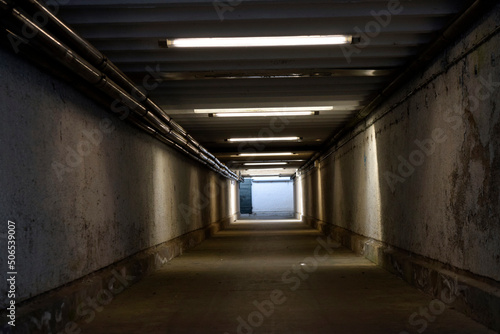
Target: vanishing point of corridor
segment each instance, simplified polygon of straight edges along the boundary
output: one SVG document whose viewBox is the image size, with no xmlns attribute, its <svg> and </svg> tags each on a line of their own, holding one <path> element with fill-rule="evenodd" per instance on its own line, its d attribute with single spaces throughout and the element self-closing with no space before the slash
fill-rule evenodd
<svg viewBox="0 0 500 334">
<path fill-rule="evenodd" d="M 274 334 L 423 334 L 500 333 L 500 0 L 0 0 L 0 282 L 0 334 Z"/>
<path fill-rule="evenodd" d="M 318 334 L 389 333 L 400 334 L 422 332 L 430 334 L 493 333 L 483 326 L 424 294 L 362 257 L 358 256 L 299 221 L 290 220 L 274 221 L 245 220 L 237 222 L 179 257 L 168 262 L 159 270 L 121 293 L 107 305 L 100 307 L 96 315 L 88 316 L 89 323 L 81 325 L 82 334 L 168 333 L 177 334 L 223 334 L 227 333 L 298 334 L 313 333 Z M 442 300 L 452 300 L 454 296 L 450 294 Z"/>
</svg>

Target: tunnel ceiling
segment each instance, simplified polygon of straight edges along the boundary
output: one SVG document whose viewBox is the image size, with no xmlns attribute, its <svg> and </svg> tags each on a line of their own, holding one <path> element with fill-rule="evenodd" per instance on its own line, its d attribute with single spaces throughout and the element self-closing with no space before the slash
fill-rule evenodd
<svg viewBox="0 0 500 334">
<path fill-rule="evenodd" d="M 61 8 L 60 17 L 101 51 L 139 85 L 149 89 L 149 96 L 160 105 L 193 136 L 221 160 L 236 169 L 242 160 L 298 160 L 286 166 L 295 170 L 316 151 L 320 150 L 327 139 L 336 134 L 424 50 L 455 17 L 466 9 L 471 1 L 443 0 L 393 1 L 361 0 L 310 1 L 292 0 L 287 1 L 157 0 L 71 0 Z M 306 35 L 334 35 L 345 34 L 360 38 L 357 44 L 340 46 L 212 48 L 188 49 L 166 48 L 158 42 L 167 38 Z M 331 105 L 335 110 L 321 111 L 317 115 L 280 118 L 270 117 L 217 118 L 204 114 L 194 113 L 194 109 L 229 108 L 306 107 Z M 225 142 L 228 137 L 265 137 L 299 136 L 302 140 L 291 142 L 247 144 Z M 289 157 L 236 157 L 237 152 L 290 152 L 296 154 Z"/>
</svg>

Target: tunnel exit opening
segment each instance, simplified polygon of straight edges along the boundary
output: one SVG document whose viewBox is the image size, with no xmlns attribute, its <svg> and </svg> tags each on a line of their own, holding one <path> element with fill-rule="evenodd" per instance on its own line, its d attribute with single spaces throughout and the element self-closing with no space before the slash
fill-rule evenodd
<svg viewBox="0 0 500 334">
<path fill-rule="evenodd" d="M 245 178 L 244 182 L 240 183 L 240 208 L 241 218 L 246 219 L 267 220 L 292 219 L 295 217 L 294 198 L 294 189 L 293 180 L 287 177 L 255 177 L 251 178 Z"/>
</svg>

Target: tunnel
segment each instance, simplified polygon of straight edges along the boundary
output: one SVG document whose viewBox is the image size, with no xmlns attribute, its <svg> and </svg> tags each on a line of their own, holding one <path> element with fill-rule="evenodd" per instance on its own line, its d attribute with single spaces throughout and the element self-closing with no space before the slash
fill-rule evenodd
<svg viewBox="0 0 500 334">
<path fill-rule="evenodd" d="M 112 334 L 134 333 L 205 334 L 500 333 L 500 2 L 491 0 L 0 0 L 0 274 L 0 333 Z"/>
</svg>

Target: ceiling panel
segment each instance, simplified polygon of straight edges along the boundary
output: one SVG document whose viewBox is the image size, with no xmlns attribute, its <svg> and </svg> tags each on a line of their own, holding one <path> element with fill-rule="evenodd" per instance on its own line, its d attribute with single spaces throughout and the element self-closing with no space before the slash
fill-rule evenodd
<svg viewBox="0 0 500 334">
<path fill-rule="evenodd" d="M 321 149 L 326 140 L 339 131 L 429 45 L 458 13 L 462 12 L 470 2 L 465 0 L 400 0 L 401 12 L 388 16 L 378 14 L 387 12 L 389 4 L 396 1 L 360 0 L 338 0 L 332 1 L 270 0 L 221 1 L 205 0 L 73 0 L 62 6 L 59 16 L 100 50 L 141 87 L 147 87 L 149 96 L 201 143 L 217 155 L 220 160 L 236 167 L 246 160 L 287 161 L 292 169 L 297 168 L 316 151 Z M 162 47 L 160 42 L 168 38 L 189 37 L 266 36 L 315 35 L 319 34 L 349 34 L 360 38 L 359 44 L 347 46 L 175 49 Z M 321 111 L 316 116 L 288 117 L 217 118 L 194 113 L 194 108 L 237 108 L 294 107 L 333 106 L 335 111 Z M 266 137 L 271 136 L 299 136 L 301 140 L 288 143 L 243 144 L 227 143 L 226 139 L 234 137 Z M 243 158 L 236 155 L 249 147 L 263 153 L 284 151 L 295 153 L 292 157 Z"/>
</svg>

